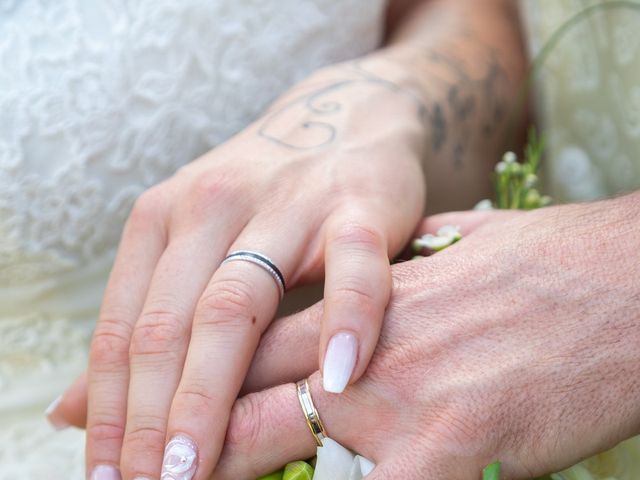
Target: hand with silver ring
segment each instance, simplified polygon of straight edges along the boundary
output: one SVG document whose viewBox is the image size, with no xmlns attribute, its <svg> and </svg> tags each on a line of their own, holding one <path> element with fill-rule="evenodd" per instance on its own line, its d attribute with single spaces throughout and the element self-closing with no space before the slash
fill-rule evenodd
<svg viewBox="0 0 640 480">
<path fill-rule="evenodd" d="M 374 351 L 391 290 L 390 259 L 401 251 L 418 223 L 425 199 L 425 183 L 421 162 L 424 132 L 413 97 L 371 86 L 384 99 L 382 116 L 394 116 L 394 126 L 382 126 L 372 115 L 371 88 L 327 90 L 326 101 L 341 103 L 344 107 L 327 118 L 340 133 L 337 141 L 319 146 L 315 131 L 297 127 L 303 115 L 316 115 L 296 107 L 266 117 L 140 196 L 129 218 L 105 294 L 91 349 L 88 377 L 87 466 L 91 480 L 144 478 L 188 480 L 204 480 L 215 466 L 224 441 L 230 410 L 239 394 L 260 338 L 274 317 L 285 289 L 325 280 L 325 309 L 316 365 L 324 370 L 324 389 L 337 394 L 362 376 Z M 319 72 L 305 89 L 320 87 L 359 73 L 348 69 Z M 65 402 L 79 403 L 74 386 L 57 408 L 65 409 Z M 274 112 L 302 94 L 295 91 L 274 107 Z"/>
<path fill-rule="evenodd" d="M 86 463 L 90 480 L 205 480 L 216 466 L 225 439 L 231 408 L 241 391 L 251 391 L 264 381 L 271 385 L 288 381 L 291 368 L 299 370 L 296 380 L 305 376 L 298 364 L 259 377 L 245 378 L 260 340 L 275 316 L 283 290 L 324 280 L 324 298 L 320 337 L 314 350 L 314 366 L 322 371 L 323 389 L 333 395 L 350 389 L 364 374 L 375 349 L 392 288 L 390 259 L 398 255 L 419 223 L 425 204 L 427 167 L 438 173 L 434 198 L 444 202 L 447 195 L 464 205 L 486 192 L 487 177 L 495 157 L 503 151 L 507 130 L 506 113 L 514 104 L 526 61 L 519 50 L 518 27 L 508 14 L 511 2 L 438 2 L 390 2 L 388 45 L 364 58 L 318 70 L 283 95 L 254 123 L 140 196 L 128 219 L 106 290 L 91 347 L 89 363 Z M 52 416 L 83 400 L 82 378 L 64 396 Z"/>
</svg>

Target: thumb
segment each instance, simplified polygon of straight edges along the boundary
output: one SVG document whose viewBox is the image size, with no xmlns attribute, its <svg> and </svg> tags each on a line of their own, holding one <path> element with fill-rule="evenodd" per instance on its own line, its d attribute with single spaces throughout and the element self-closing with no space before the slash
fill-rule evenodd
<svg viewBox="0 0 640 480">
<path fill-rule="evenodd" d="M 87 376 L 85 372 L 76 379 L 70 387 L 66 390 L 62 396 L 52 403 L 45 413 L 48 420 L 56 429 L 60 430 L 72 426 L 80 428 L 85 428 L 86 424 L 87 410 Z"/>
</svg>

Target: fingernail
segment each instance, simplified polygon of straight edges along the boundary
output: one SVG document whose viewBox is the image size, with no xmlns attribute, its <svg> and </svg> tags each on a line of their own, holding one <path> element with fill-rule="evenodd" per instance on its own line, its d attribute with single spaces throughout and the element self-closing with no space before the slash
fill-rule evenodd
<svg viewBox="0 0 640 480">
<path fill-rule="evenodd" d="M 356 337 L 350 333 L 342 332 L 334 335 L 329 342 L 325 356 L 323 368 L 323 387 L 325 391 L 333 393 L 342 393 L 346 387 L 352 375 L 356 363 L 358 344 Z"/>
<path fill-rule="evenodd" d="M 62 400 L 62 395 L 60 395 L 48 406 L 44 413 L 50 424 L 58 431 L 63 430 L 69 427 L 70 425 L 56 410 L 58 406 Z"/>
<path fill-rule="evenodd" d="M 165 449 L 161 477 L 162 480 L 192 480 L 197 468 L 198 452 L 196 444 L 189 437 L 182 435 L 177 435 L 170 440 Z"/>
<path fill-rule="evenodd" d="M 90 480 L 121 480 L 121 476 L 119 471 L 116 467 L 109 465 L 97 465 L 93 470 L 91 475 Z"/>
</svg>

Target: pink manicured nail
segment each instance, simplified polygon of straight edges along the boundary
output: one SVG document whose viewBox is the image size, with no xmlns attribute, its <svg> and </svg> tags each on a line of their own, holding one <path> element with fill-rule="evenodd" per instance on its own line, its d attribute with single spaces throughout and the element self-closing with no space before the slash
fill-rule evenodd
<svg viewBox="0 0 640 480">
<path fill-rule="evenodd" d="M 121 480 L 121 476 L 119 471 L 116 467 L 109 465 L 97 465 L 93 470 L 90 479 L 93 480 Z"/>
<path fill-rule="evenodd" d="M 196 444 L 188 437 L 184 435 L 177 435 L 170 440 L 165 449 L 161 476 L 161 480 L 191 480 L 195 474 L 198 464 L 198 450 Z"/>
<path fill-rule="evenodd" d="M 57 430 L 63 430 L 69 427 L 71 425 L 56 411 L 58 406 L 62 400 L 62 395 L 54 400 L 47 408 L 45 411 L 45 415 L 51 425 Z"/>
<path fill-rule="evenodd" d="M 356 337 L 351 333 L 342 332 L 336 334 L 330 339 L 325 356 L 323 367 L 323 387 L 325 391 L 333 393 L 342 393 L 348 384 L 356 364 L 358 349 L 358 342 Z"/>
</svg>

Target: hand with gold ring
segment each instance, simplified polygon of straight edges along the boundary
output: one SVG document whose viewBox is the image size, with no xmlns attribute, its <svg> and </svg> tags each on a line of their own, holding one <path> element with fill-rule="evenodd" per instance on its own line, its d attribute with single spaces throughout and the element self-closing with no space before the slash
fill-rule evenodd
<svg viewBox="0 0 640 480">
<path fill-rule="evenodd" d="M 379 344 L 365 376 L 339 396 L 324 393 L 319 372 L 309 378 L 310 396 L 329 437 L 372 460 L 377 466 L 366 480 L 408 479 L 478 480 L 483 467 L 497 460 L 503 462 L 503 478 L 526 479 L 562 469 L 640 433 L 640 383 L 636 378 L 640 365 L 638 309 L 640 264 L 630 261 L 640 248 L 640 194 L 598 203 L 547 208 L 532 212 L 467 212 L 431 217 L 425 227 L 432 234 L 443 224 L 460 224 L 466 238 L 434 256 L 393 266 L 394 293 L 386 316 Z M 262 390 L 277 378 L 295 382 L 314 371 L 321 303 L 305 311 L 277 322 L 264 336 L 249 376 L 252 392 L 237 401 L 232 413 L 225 449 L 212 480 L 252 480 L 290 461 L 312 457 L 318 447 L 300 405 L 295 385 L 290 383 Z"/>
</svg>

